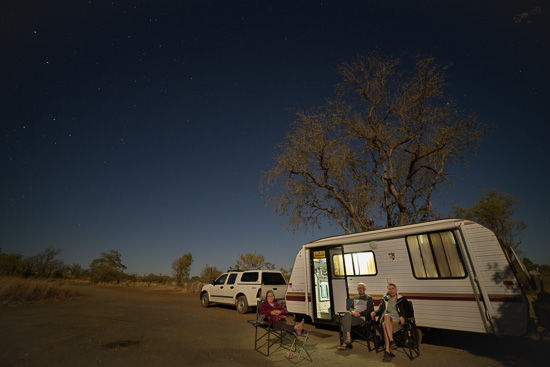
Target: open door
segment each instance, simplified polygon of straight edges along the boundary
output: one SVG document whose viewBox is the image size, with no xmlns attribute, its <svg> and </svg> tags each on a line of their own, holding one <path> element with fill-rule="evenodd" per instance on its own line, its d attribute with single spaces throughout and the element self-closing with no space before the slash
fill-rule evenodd
<svg viewBox="0 0 550 367">
<path fill-rule="evenodd" d="M 348 296 L 346 281 L 346 277 L 332 277 L 332 272 L 331 259 L 334 254 L 341 254 L 342 248 L 342 246 L 325 249 L 318 249 L 312 250 L 311 256 L 312 260 L 312 278 L 314 298 L 313 308 L 315 321 L 325 322 L 331 322 L 334 315 L 338 312 L 346 310 L 346 300 Z"/>
<path fill-rule="evenodd" d="M 328 259 L 330 267 L 330 274 L 332 289 L 333 304 L 334 310 L 334 314 L 346 311 L 347 307 L 345 306 L 347 305 L 346 301 L 349 296 L 347 280 L 347 276 L 345 267 L 343 267 L 342 271 L 339 275 L 336 269 L 336 259 L 341 259 L 344 257 L 342 245 L 337 247 L 332 247 L 329 251 L 330 258 Z"/>
</svg>

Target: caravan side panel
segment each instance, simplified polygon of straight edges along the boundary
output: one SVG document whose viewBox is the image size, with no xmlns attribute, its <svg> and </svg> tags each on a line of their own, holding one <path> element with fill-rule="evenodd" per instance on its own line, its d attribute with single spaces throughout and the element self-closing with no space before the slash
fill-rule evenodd
<svg viewBox="0 0 550 367">
<path fill-rule="evenodd" d="M 309 275 L 310 271 L 308 264 L 309 264 L 309 253 L 303 246 L 296 256 L 288 286 L 286 296 L 286 306 L 289 312 L 294 313 L 312 316 L 311 295 L 309 284 L 310 279 Z"/>
<path fill-rule="evenodd" d="M 478 276 L 486 291 L 490 302 L 490 311 L 496 332 L 503 335 L 521 335 L 526 332 L 528 320 L 528 304 L 517 280 L 493 232 L 476 223 L 471 222 L 464 226 L 466 235 L 468 248 L 471 253 L 478 270 Z"/>
<path fill-rule="evenodd" d="M 355 277 L 348 279 L 350 294 L 358 282 L 364 282 L 367 286 L 367 291 L 374 299 L 376 304 L 387 293 L 387 283 L 396 283 L 399 292 L 412 301 L 418 326 L 486 333 L 477 305 L 469 278 L 459 279 L 418 279 L 414 277 L 404 236 L 391 239 L 376 241 L 375 249 L 376 263 L 378 272 L 376 276 Z M 346 246 L 346 252 L 364 251 L 371 246 L 366 243 Z"/>
</svg>

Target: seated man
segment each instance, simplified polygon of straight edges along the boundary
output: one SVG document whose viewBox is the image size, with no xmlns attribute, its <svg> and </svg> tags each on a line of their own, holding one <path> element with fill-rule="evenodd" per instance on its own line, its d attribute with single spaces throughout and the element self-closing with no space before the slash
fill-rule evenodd
<svg viewBox="0 0 550 367">
<path fill-rule="evenodd" d="M 381 301 L 377 311 L 371 313 L 371 317 L 379 316 L 382 317 L 381 322 L 383 327 L 385 344 L 385 351 L 383 361 L 388 363 L 394 355 L 390 350 L 396 347 L 393 338 L 393 334 L 401 329 L 405 322 L 405 317 L 411 314 L 410 306 L 408 301 L 404 296 L 400 296 L 397 292 L 397 288 L 395 284 L 391 283 L 388 286 L 388 292 Z"/>
<path fill-rule="evenodd" d="M 371 296 L 365 294 L 366 288 L 365 283 L 359 283 L 357 287 L 358 293 L 354 298 L 350 310 L 346 311 L 341 320 L 341 327 L 343 334 L 343 344 L 337 348 L 340 350 L 352 349 L 351 334 L 351 327 L 364 324 L 370 316 L 374 309 L 373 301 Z"/>
</svg>

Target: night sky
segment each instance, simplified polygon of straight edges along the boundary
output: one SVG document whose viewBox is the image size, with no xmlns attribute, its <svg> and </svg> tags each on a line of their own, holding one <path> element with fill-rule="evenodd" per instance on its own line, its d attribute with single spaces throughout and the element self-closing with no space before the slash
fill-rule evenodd
<svg viewBox="0 0 550 367">
<path fill-rule="evenodd" d="M 388 55 L 432 54 L 440 64 L 452 65 L 448 73 L 448 92 L 464 110 L 478 113 L 480 120 L 495 126 L 467 167 L 453 166 L 454 185 L 439 192 L 435 205 L 440 212 L 448 212 L 453 204 L 471 207 L 486 189 L 498 188 L 523 202 L 514 219 L 527 221 L 529 226 L 522 236 L 522 253 L 537 263 L 550 263 L 548 247 L 550 167 L 549 160 L 550 8 L 548 2 L 536 1 L 235 1 L 6 1 L 0 5 L 2 47 L 1 60 L 0 246 L 3 252 L 33 255 L 49 247 L 63 249 L 58 258 L 87 268 L 93 259 L 113 248 L 120 252 L 128 273 L 170 275 L 172 260 L 190 252 L 194 257 L 191 274 L 198 275 L 205 264 L 225 270 L 243 253 L 257 251 L 278 267 L 290 268 L 301 245 L 317 238 L 343 233 L 339 226 L 325 227 L 322 231 L 291 233 L 281 225 L 281 220 L 260 198 L 256 183 L 273 162 L 275 148 L 288 130 L 296 108 L 310 108 L 333 96 L 337 63 L 376 50 Z M 529 13 L 537 4 L 543 8 L 541 14 L 530 13 L 529 22 L 514 23 L 516 13 Z"/>
</svg>

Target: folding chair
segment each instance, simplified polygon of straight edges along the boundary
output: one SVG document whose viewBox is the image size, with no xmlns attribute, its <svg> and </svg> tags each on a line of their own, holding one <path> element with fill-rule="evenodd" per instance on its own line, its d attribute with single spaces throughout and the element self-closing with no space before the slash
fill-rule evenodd
<svg viewBox="0 0 550 367">
<path fill-rule="evenodd" d="M 361 344 L 360 340 L 365 342 L 369 352 L 376 349 L 377 344 L 380 342 L 382 334 L 377 335 L 375 326 L 374 321 L 370 319 L 365 320 L 363 324 L 359 325 L 352 326 L 350 332 L 353 341 Z M 344 333 L 342 329 L 342 323 L 340 319 L 340 344 L 342 344 L 345 339 Z M 348 298 L 346 301 L 346 307 L 349 311 L 353 302 L 353 298 Z M 338 312 L 341 319 L 346 312 Z"/>
<path fill-rule="evenodd" d="M 263 315 L 258 314 L 262 301 L 257 301 L 256 319 L 246 321 L 255 327 L 255 342 L 254 349 L 268 357 L 273 345 L 278 343 L 279 345 L 276 350 L 283 348 L 288 350 L 298 356 L 297 360 L 288 359 L 297 364 L 302 358 L 307 359 L 312 362 L 311 356 L 306 348 L 307 343 L 309 336 L 309 331 L 303 330 L 299 336 L 295 331 L 281 330 L 277 330 L 273 329 L 268 320 L 264 320 Z M 291 346 L 286 346 L 284 342 L 286 340 L 290 342 Z M 294 324 L 297 318 L 292 314 L 286 314 L 294 317 Z"/>
<path fill-rule="evenodd" d="M 291 344 L 288 348 L 283 341 L 282 347 L 286 349 L 295 354 L 299 358 L 293 359 L 289 358 L 290 361 L 296 364 L 303 358 L 308 360 L 308 361 L 312 362 L 312 358 L 308 351 L 306 347 L 309 336 L 309 332 L 306 330 L 302 330 L 302 332 L 299 336 L 296 332 L 294 332 L 283 330 L 283 339 L 289 340 Z"/>
<path fill-rule="evenodd" d="M 409 358 L 411 361 L 415 358 L 420 355 L 419 345 L 420 345 L 422 337 L 421 331 L 417 328 L 415 320 L 412 302 L 409 300 L 409 304 L 411 313 L 405 317 L 405 323 L 401 329 L 393 333 L 394 340 L 398 346 L 402 348 L 404 352 Z M 379 318 L 375 322 L 374 328 L 375 327 L 382 336 L 383 334 L 383 328 Z M 381 344 L 376 346 L 376 351 L 378 354 L 379 348 L 383 351 L 385 346 L 383 340 Z"/>
<path fill-rule="evenodd" d="M 420 355 L 419 345 L 421 342 L 422 335 L 421 331 L 417 328 L 414 315 L 414 311 L 413 306 L 411 301 L 408 301 L 410 306 L 411 314 L 405 318 L 405 323 L 402 329 L 394 333 L 394 339 L 398 345 L 402 347 L 405 353 L 411 361 L 416 357 Z"/>
<path fill-rule="evenodd" d="M 248 320 L 246 321 L 255 327 L 255 340 L 254 349 L 259 352 L 267 356 L 269 356 L 271 348 L 274 344 L 279 343 L 278 349 L 282 346 L 283 340 L 283 332 L 279 330 L 274 330 L 271 326 L 269 320 L 264 320 L 264 315 L 259 315 L 258 311 L 259 312 L 262 301 L 257 301 L 256 316 L 256 320 Z"/>
</svg>

